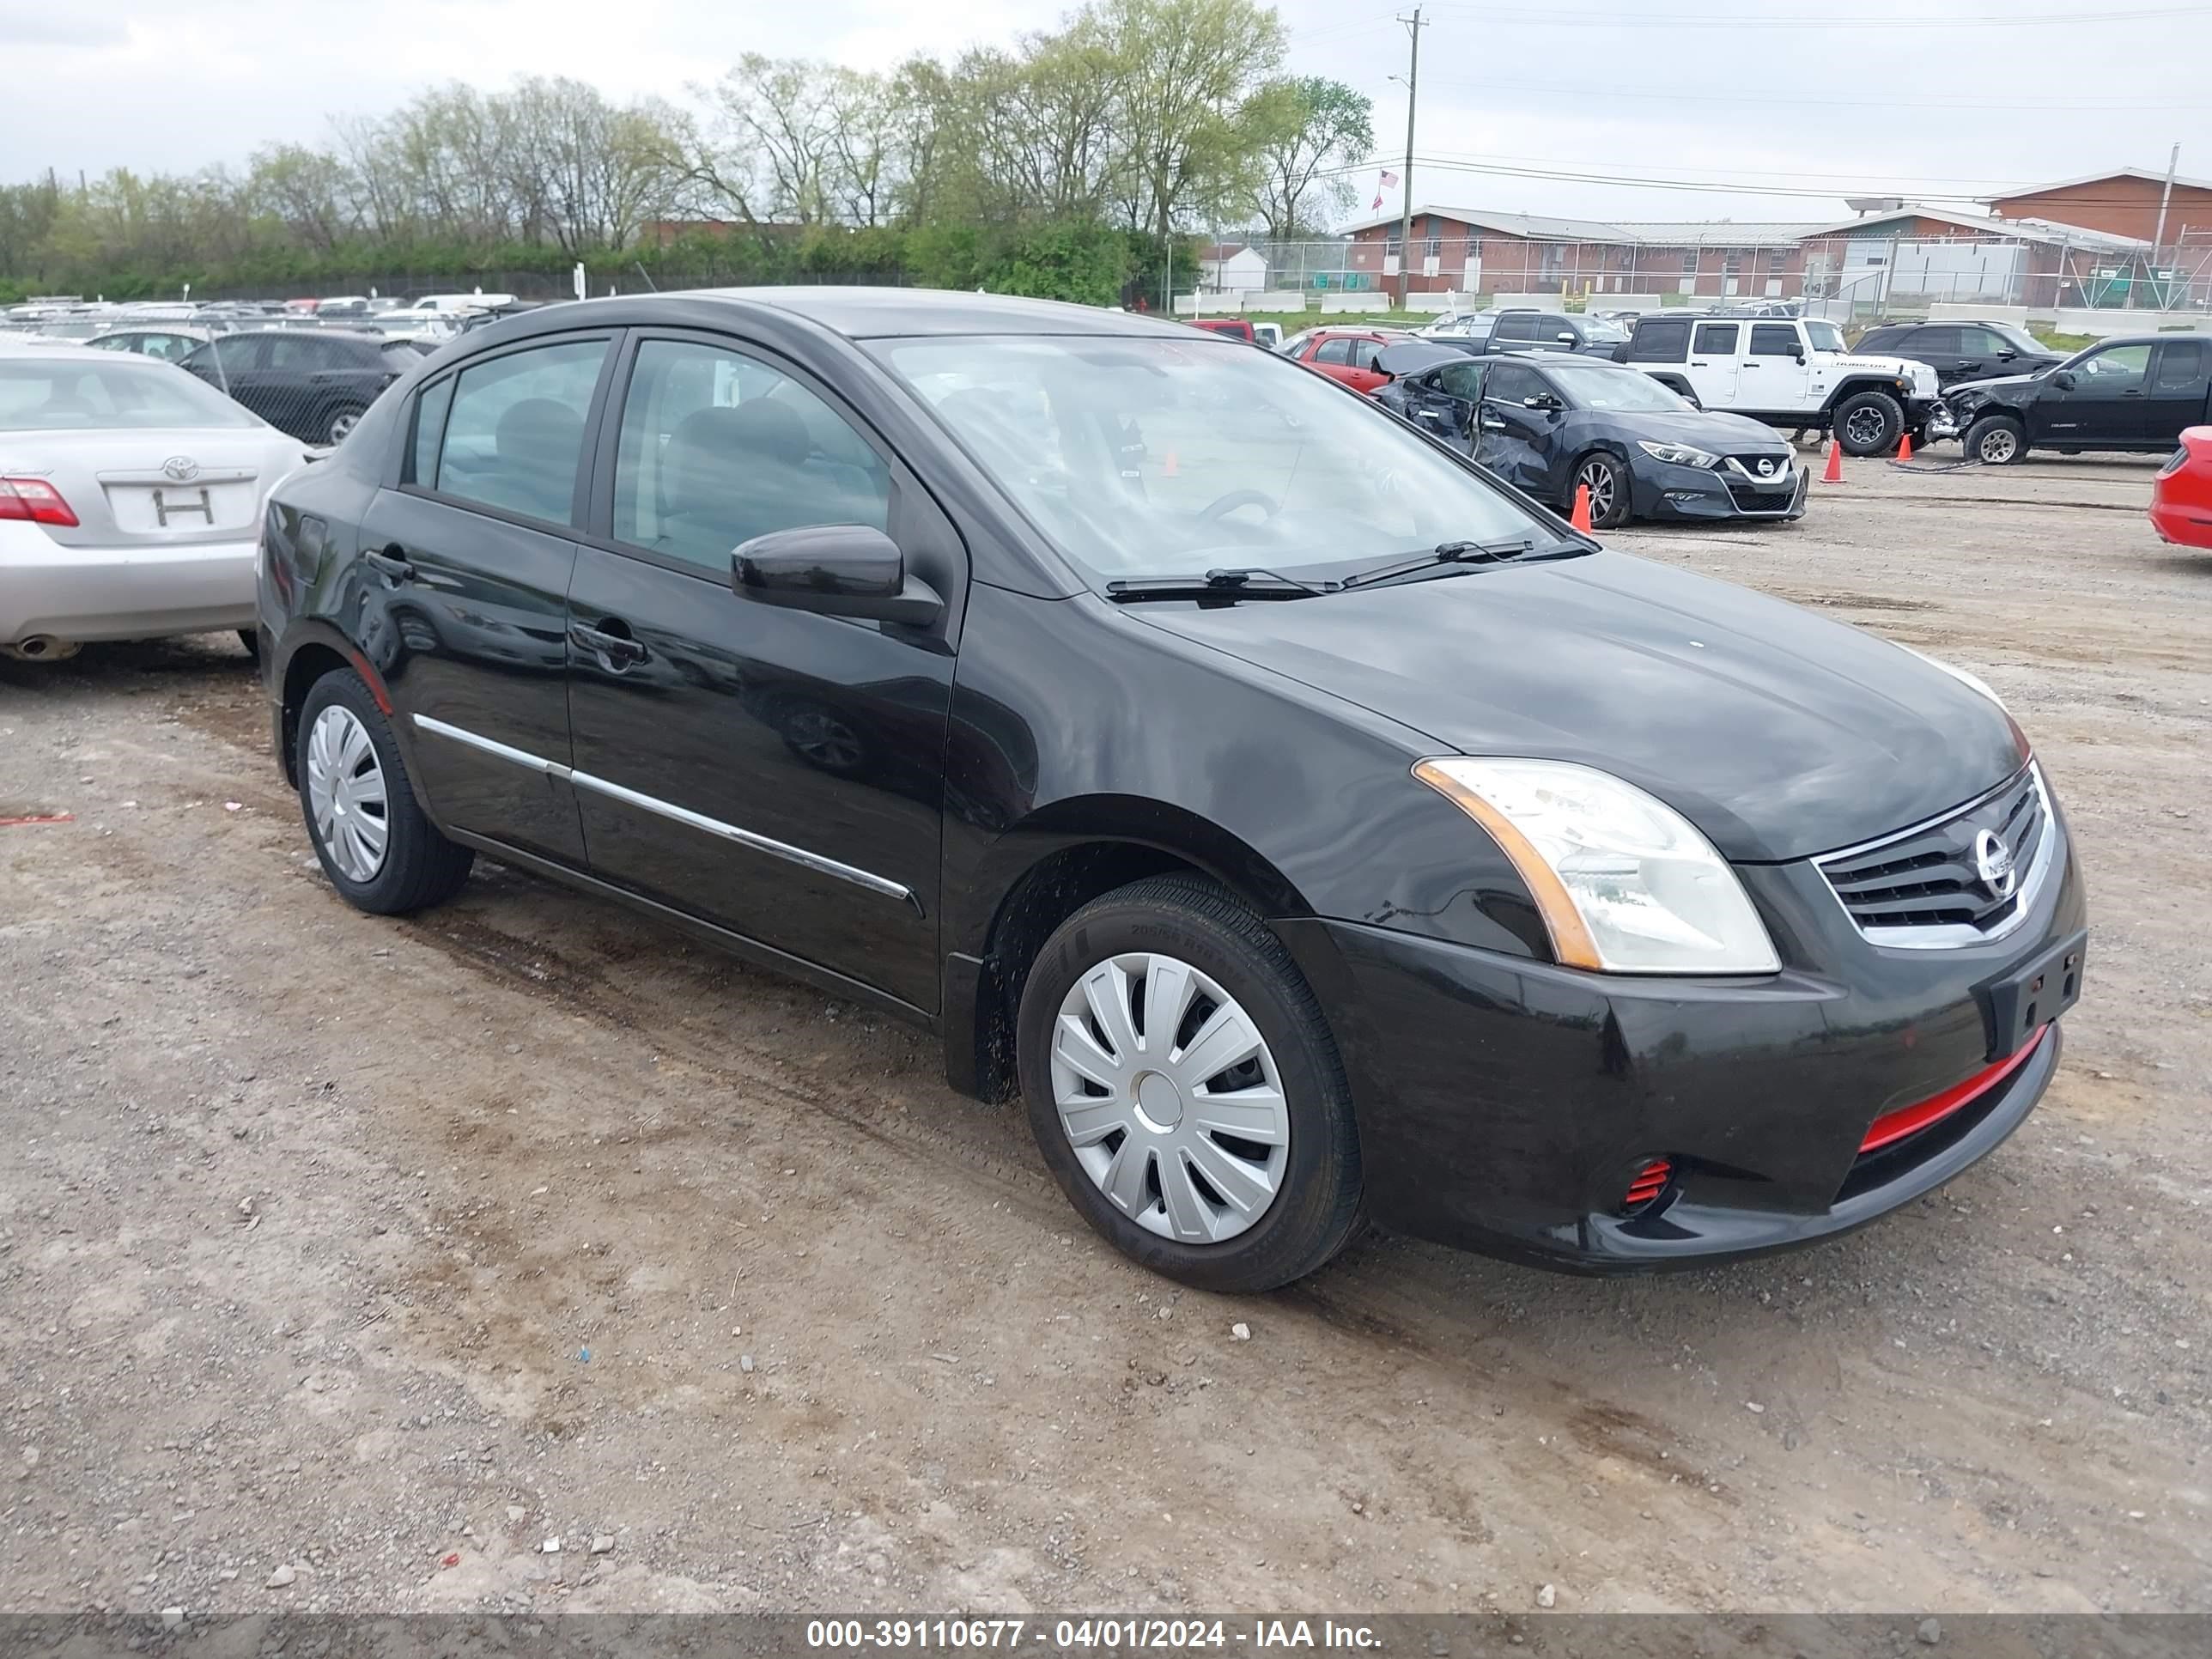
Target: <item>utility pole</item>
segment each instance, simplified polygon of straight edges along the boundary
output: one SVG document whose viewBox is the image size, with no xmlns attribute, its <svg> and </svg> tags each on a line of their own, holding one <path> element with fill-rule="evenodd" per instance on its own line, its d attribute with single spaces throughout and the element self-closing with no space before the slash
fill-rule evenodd
<svg viewBox="0 0 2212 1659">
<path fill-rule="evenodd" d="M 2152 243 L 2151 259 L 2154 294 L 2161 307 L 2166 304 L 2163 289 L 2156 286 L 2155 270 L 2166 227 L 2171 195 L 2177 173 L 2179 143 L 2176 142 L 2170 151 L 2169 167 L 2165 180 Z"/>
<path fill-rule="evenodd" d="M 1411 227 L 1413 216 L 1416 107 L 1418 87 L 1419 40 L 1424 23 L 1423 10 L 1418 4 L 1410 17 L 1401 15 L 1396 19 L 1408 29 L 1410 40 L 1409 72 L 1405 82 L 1408 91 L 1406 154 L 1401 183 L 1403 191 L 1401 231 L 1401 309 L 1409 307 L 1411 289 Z"/>
</svg>

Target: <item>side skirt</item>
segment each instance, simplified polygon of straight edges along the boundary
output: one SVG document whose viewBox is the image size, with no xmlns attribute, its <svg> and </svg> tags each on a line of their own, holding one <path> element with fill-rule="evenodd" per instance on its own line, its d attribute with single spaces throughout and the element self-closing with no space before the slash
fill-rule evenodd
<svg viewBox="0 0 2212 1659">
<path fill-rule="evenodd" d="M 939 1018 L 915 1006 L 834 970 L 562 864 L 471 832 L 447 829 L 448 837 L 505 863 L 594 896 L 607 898 L 673 927 L 763 968 L 804 982 L 826 993 L 869 1006 L 937 1033 Z"/>
</svg>

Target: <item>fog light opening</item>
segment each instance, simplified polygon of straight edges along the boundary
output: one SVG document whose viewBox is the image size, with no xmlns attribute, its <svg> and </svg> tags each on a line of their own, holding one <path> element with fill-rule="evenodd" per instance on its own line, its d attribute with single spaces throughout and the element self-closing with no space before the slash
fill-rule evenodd
<svg viewBox="0 0 2212 1659">
<path fill-rule="evenodd" d="M 1669 1192 L 1673 1180 L 1673 1167 L 1669 1158 L 1661 1157 L 1649 1160 L 1629 1183 L 1619 1209 L 1624 1217 L 1633 1217 L 1646 1213 L 1656 1207 Z"/>
</svg>

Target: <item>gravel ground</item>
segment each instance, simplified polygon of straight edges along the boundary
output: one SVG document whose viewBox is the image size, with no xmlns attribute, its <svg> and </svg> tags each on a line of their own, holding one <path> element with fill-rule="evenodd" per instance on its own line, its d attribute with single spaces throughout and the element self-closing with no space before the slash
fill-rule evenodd
<svg viewBox="0 0 2212 1659">
<path fill-rule="evenodd" d="M 2212 1610 L 2211 1162 L 2212 821 L 2212 557 L 2162 547 L 2143 523 L 2147 466 L 2087 460 L 1916 476 L 1860 462 L 1797 528 L 1622 533 L 1620 544 L 1811 603 L 1983 673 L 2035 736 L 2083 847 L 2098 932 L 2055 1091 L 2013 1142 L 1948 1188 L 1848 1241 L 1785 1258 L 1654 1281 L 1571 1281 L 1376 1235 L 1303 1287 L 1242 1302 L 1181 1291 L 1121 1262 L 1078 1224 L 1042 1171 L 1018 1115 L 951 1096 L 928 1041 L 582 896 L 487 866 L 452 907 L 401 923 L 354 914 L 322 882 L 273 761 L 248 666 L 224 639 L 91 650 L 64 665 L 0 665 L 0 818 L 71 813 L 70 822 L 0 827 L 0 1608 L 254 1609 L 1527 1608 L 1542 1585 L 1568 1610 Z"/>
</svg>

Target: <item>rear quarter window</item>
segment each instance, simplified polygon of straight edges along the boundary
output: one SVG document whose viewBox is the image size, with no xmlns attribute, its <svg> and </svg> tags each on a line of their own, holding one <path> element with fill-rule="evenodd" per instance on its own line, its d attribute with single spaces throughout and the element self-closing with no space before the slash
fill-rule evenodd
<svg viewBox="0 0 2212 1659">
<path fill-rule="evenodd" d="M 1632 339 L 1626 360 L 1632 362 L 1664 362 L 1679 363 L 1686 361 L 1691 326 L 1686 319 L 1668 319 L 1640 324 Z"/>
</svg>

